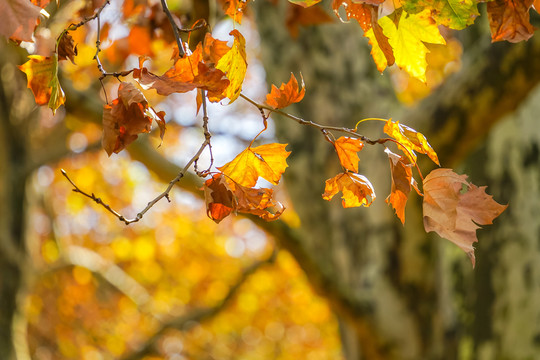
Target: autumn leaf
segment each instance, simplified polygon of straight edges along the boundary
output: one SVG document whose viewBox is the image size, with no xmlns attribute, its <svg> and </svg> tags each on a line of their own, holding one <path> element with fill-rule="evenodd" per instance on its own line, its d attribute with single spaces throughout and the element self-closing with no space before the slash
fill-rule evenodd
<svg viewBox="0 0 540 360">
<path fill-rule="evenodd" d="M 468 182 L 466 175 L 458 175 L 450 169 L 441 168 L 434 170 L 426 176 L 423 182 L 424 197 L 423 204 L 423 213 L 424 225 L 426 232 L 434 231 L 442 237 L 447 239 L 459 246 L 469 256 L 474 268 L 475 262 L 473 243 L 478 241 L 475 230 L 482 228 L 478 225 L 488 225 L 506 209 L 507 205 L 501 205 L 494 201 L 491 196 L 485 193 L 486 187 L 478 187 Z"/>
<path fill-rule="evenodd" d="M 216 69 L 223 71 L 227 76 L 230 82 L 229 86 L 225 90 L 224 95 L 230 99 L 230 103 L 234 102 L 240 94 L 247 69 L 247 65 L 245 47 L 245 39 L 239 31 L 235 29 L 229 33 L 235 37 L 231 49 L 224 55 L 219 60 L 216 65 Z"/>
<path fill-rule="evenodd" d="M 258 216 L 267 221 L 275 220 L 283 213 L 284 209 L 283 205 L 279 202 L 273 199 L 273 190 L 265 188 L 260 189 L 245 187 L 236 183 L 222 173 L 213 175 L 211 179 L 207 180 L 204 185 L 205 200 L 207 208 L 207 215 L 213 220 L 218 223 L 233 212 L 248 213 Z"/>
<path fill-rule="evenodd" d="M 305 94 L 305 88 L 304 81 L 301 75 L 301 87 L 299 87 L 298 82 L 294 75 L 291 72 L 291 76 L 287 84 L 282 83 L 279 89 L 274 85 L 272 85 L 271 92 L 266 97 L 266 103 L 270 106 L 276 109 L 280 109 L 302 100 Z"/>
<path fill-rule="evenodd" d="M 422 11 L 427 8 L 430 9 L 432 18 L 436 21 L 437 25 L 443 25 L 452 29 L 461 30 L 473 24 L 476 18 L 480 15 L 477 8 L 478 0 L 410 0 L 402 2 L 404 9 L 409 13 L 417 13 Z"/>
<path fill-rule="evenodd" d="M 118 98 L 114 100 L 111 105 L 108 104 L 104 105 L 103 118 L 103 130 L 102 145 L 109 156 L 113 153 L 118 153 L 131 143 L 136 140 L 139 133 L 147 133 L 151 131 L 152 121 L 156 121 L 160 129 L 160 136 L 163 140 L 165 129 L 164 112 L 156 112 L 153 108 L 149 107 L 148 103 L 142 92 L 131 83 L 122 82 L 118 90 Z"/>
<path fill-rule="evenodd" d="M 29 55 L 29 60 L 18 68 L 27 75 L 28 88 L 32 90 L 37 104 L 42 105 L 48 104 L 48 107 L 51 108 L 54 114 L 60 105 L 65 104 L 65 96 L 58 80 L 58 58 L 56 54 L 51 57 L 47 57 L 36 55 Z"/>
<path fill-rule="evenodd" d="M 205 199 L 208 217 L 217 223 L 218 223 L 233 212 L 236 207 L 236 200 L 233 193 L 228 184 L 223 174 L 217 174 L 206 181 L 203 188 L 204 190 Z"/>
<path fill-rule="evenodd" d="M 398 155 L 392 152 L 388 148 L 384 148 L 389 158 L 392 180 L 391 193 L 385 200 L 387 204 L 391 204 L 403 225 L 405 222 L 405 206 L 414 181 L 412 174 L 412 165 L 406 157 Z"/>
<path fill-rule="evenodd" d="M 445 44 L 444 38 L 442 37 L 436 24 L 430 17 L 430 10 L 427 9 L 417 14 L 409 14 L 403 11 L 397 24 L 387 16 L 382 18 L 378 21 L 393 50 L 396 65 L 408 72 L 411 76 L 415 77 L 424 82 L 426 81 L 425 75 L 427 64 L 425 57 L 429 51 L 423 43 Z"/>
<path fill-rule="evenodd" d="M 59 42 L 57 51 L 59 60 L 64 60 L 69 59 L 75 65 L 74 58 L 78 53 L 77 48 L 74 44 L 74 41 L 70 34 L 66 32 L 62 37 Z"/>
<path fill-rule="evenodd" d="M 529 39 L 533 35 L 534 29 L 529 20 L 529 10 L 533 3 L 533 0 L 494 0 L 487 3 L 487 7 L 488 15 L 492 37 L 492 42 L 503 41 L 505 40 L 514 43 Z"/>
<path fill-rule="evenodd" d="M 390 119 L 388 119 L 384 127 L 384 132 L 399 142 L 399 144 L 405 148 L 404 154 L 410 159 L 412 163 L 416 163 L 416 156 L 415 151 L 423 154 L 427 154 L 430 159 L 438 165 L 440 165 L 437 155 L 429 143 L 424 135 L 409 127 L 399 123 L 399 121 L 394 122 Z"/>
<path fill-rule="evenodd" d="M 364 144 L 363 142 L 357 139 L 345 137 L 340 137 L 334 142 L 334 146 L 338 155 L 341 164 L 345 169 L 358 173 L 358 166 L 359 158 L 357 153 L 363 148 Z"/>
<path fill-rule="evenodd" d="M 223 3 L 223 9 L 226 15 L 230 16 L 234 21 L 240 24 L 246 7 L 249 0 L 224 0 Z"/>
<path fill-rule="evenodd" d="M 233 160 L 218 169 L 238 184 L 247 187 L 251 187 L 255 186 L 259 177 L 261 177 L 273 184 L 277 184 L 286 168 L 288 167 L 286 160 L 290 153 L 285 150 L 286 144 L 273 143 L 256 147 L 249 147 L 236 156 Z"/>
<path fill-rule="evenodd" d="M 357 207 L 362 206 L 369 207 L 375 199 L 376 197 L 373 187 L 367 178 L 359 174 L 348 172 L 338 174 L 338 175 L 333 178 L 326 180 L 325 193 L 321 196 L 326 200 L 331 200 L 340 190 L 342 193 L 342 204 L 344 208 Z"/>
<path fill-rule="evenodd" d="M 333 18 L 320 6 L 304 7 L 300 6 L 296 6 L 289 4 L 287 11 L 286 22 L 286 26 L 292 38 L 297 38 L 299 34 L 300 25 L 304 27 L 333 22 Z"/>
<path fill-rule="evenodd" d="M 42 9 L 27 0 L 2 0 L 0 3 L 0 14 L 2 14 L 2 20 L 0 23 L 0 35 L 10 38 L 16 41 L 32 41 L 32 35 L 37 22 L 37 19 Z"/>
<path fill-rule="evenodd" d="M 306 8 L 310 7 L 320 2 L 322 0 L 288 0 L 289 2 L 303 7 Z"/>
</svg>

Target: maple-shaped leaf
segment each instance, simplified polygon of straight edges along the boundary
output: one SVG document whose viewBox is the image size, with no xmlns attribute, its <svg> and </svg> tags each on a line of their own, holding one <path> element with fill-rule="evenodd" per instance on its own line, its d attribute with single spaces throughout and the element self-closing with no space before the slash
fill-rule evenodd
<svg viewBox="0 0 540 360">
<path fill-rule="evenodd" d="M 236 183 L 222 173 L 213 175 L 211 179 L 207 180 L 204 185 L 205 200 L 207 208 L 207 215 L 213 220 L 218 223 L 233 212 L 248 213 L 258 216 L 267 221 L 275 220 L 283 213 L 284 209 L 283 205 L 279 202 L 273 199 L 273 190 L 265 188 L 260 189 L 245 187 Z"/>
<path fill-rule="evenodd" d="M 409 127 L 399 123 L 399 121 L 394 122 L 390 119 L 388 119 L 384 127 L 384 132 L 399 142 L 405 149 L 404 154 L 410 159 L 412 163 L 416 163 L 416 156 L 415 151 L 424 154 L 428 155 L 429 158 L 438 165 L 440 164 L 436 153 L 428 142 L 424 135 Z"/>
<path fill-rule="evenodd" d="M 409 0 L 402 3 L 405 10 L 409 13 L 418 13 L 428 8 L 430 9 L 432 18 L 436 21 L 437 25 L 443 25 L 452 29 L 461 30 L 473 24 L 476 18 L 480 15 L 477 7 L 479 0 Z"/>
<path fill-rule="evenodd" d="M 224 0 L 223 3 L 223 9 L 226 15 L 230 16 L 234 21 L 240 24 L 248 2 L 250 0 Z"/>
<path fill-rule="evenodd" d="M 425 75 L 427 64 L 426 59 L 426 55 L 429 51 L 423 43 L 445 44 L 445 40 L 440 33 L 436 23 L 431 18 L 430 10 L 427 9 L 417 14 L 409 14 L 403 10 L 397 24 L 387 16 L 382 18 L 378 21 L 393 50 L 396 65 L 408 72 L 412 76 L 424 82 L 427 80 Z"/>
<path fill-rule="evenodd" d="M 27 86 L 32 90 L 37 104 L 42 105 L 47 104 L 49 108 L 51 108 L 54 114 L 60 105 L 65 104 L 65 95 L 58 81 L 58 58 L 55 53 L 52 57 L 47 57 L 36 55 L 29 55 L 29 60 L 18 68 L 27 75 Z"/>
<path fill-rule="evenodd" d="M 365 176 L 359 174 L 348 172 L 341 173 L 330 179 L 326 180 L 325 193 L 321 196 L 326 200 L 331 200 L 340 190 L 342 193 L 342 205 L 344 208 L 357 207 L 362 206 L 369 207 L 376 197 L 373 186 Z"/>
<path fill-rule="evenodd" d="M 217 174 L 206 181 L 203 188 L 204 190 L 205 199 L 208 217 L 217 223 L 218 223 L 233 212 L 236 207 L 236 199 L 223 174 Z"/>
<path fill-rule="evenodd" d="M 384 151 L 389 157 L 392 180 L 391 193 L 385 200 L 387 204 L 391 204 L 394 209 L 396 214 L 403 224 L 405 223 L 405 206 L 414 181 L 412 174 L 412 165 L 406 157 L 398 155 L 392 152 L 387 147 Z"/>
<path fill-rule="evenodd" d="M 151 131 L 152 121 L 156 121 L 160 129 L 160 137 L 163 139 L 165 128 L 164 112 L 157 112 L 149 106 L 147 101 L 142 92 L 131 83 L 122 82 L 118 90 L 118 98 L 113 100 L 112 104 L 108 104 L 104 105 L 103 118 L 103 130 L 102 145 L 109 156 L 113 153 L 118 153 L 131 143 L 136 140 L 139 133 L 147 133 Z"/>
<path fill-rule="evenodd" d="M 225 77 L 225 73 L 215 67 L 217 61 L 218 61 L 225 55 L 223 42 L 218 42 L 207 33 L 205 43 L 210 44 L 204 47 L 199 43 L 193 53 L 176 60 L 174 66 L 161 76 L 156 75 L 150 72 L 143 65 L 146 58 L 140 58 L 139 63 L 139 69 L 133 69 L 133 78 L 145 89 L 155 89 L 158 94 L 166 96 L 176 92 L 181 93 L 189 92 L 197 88 L 202 90 L 206 90 L 209 100 L 213 102 L 219 101 L 226 96 L 225 92 L 231 82 Z M 228 52 L 230 48 L 226 47 Z"/>
<path fill-rule="evenodd" d="M 75 65 L 74 58 L 78 53 L 77 48 L 74 44 L 74 40 L 69 33 L 65 33 L 62 37 L 59 42 L 57 51 L 59 60 L 64 60 L 69 59 Z"/>
<path fill-rule="evenodd" d="M 487 7 L 488 15 L 492 37 L 492 42 L 503 41 L 505 40 L 514 43 L 529 39 L 533 35 L 534 29 L 529 20 L 529 10 L 533 3 L 533 0 L 494 0 L 487 3 Z"/>
<path fill-rule="evenodd" d="M 224 95 L 230 99 L 230 103 L 234 102 L 240 94 L 245 76 L 247 68 L 245 45 L 245 40 L 243 36 L 236 28 L 229 33 L 234 36 L 234 40 L 231 49 L 219 59 L 216 65 L 216 69 L 223 71 L 226 75 L 230 82 L 229 86 L 225 90 Z"/>
<path fill-rule="evenodd" d="M 298 81 L 291 72 L 291 77 L 287 83 L 282 83 L 278 89 L 275 85 L 272 85 L 270 94 L 267 94 L 266 99 L 266 103 L 270 106 L 276 109 L 280 109 L 288 106 L 291 104 L 296 103 L 302 100 L 305 94 L 305 87 L 304 82 L 301 76 L 301 87 L 299 87 Z"/>
<path fill-rule="evenodd" d="M 359 158 L 357 153 L 363 148 L 364 144 L 363 142 L 357 139 L 346 137 L 340 137 L 334 142 L 334 146 L 339 158 L 341 164 L 345 169 L 358 173 L 358 166 Z"/>
<path fill-rule="evenodd" d="M 218 169 L 238 184 L 247 187 L 251 187 L 255 186 L 259 177 L 261 177 L 273 184 L 277 184 L 286 168 L 288 167 L 286 160 L 290 153 L 285 150 L 287 144 L 272 143 L 255 147 L 249 147 L 236 156 L 233 160 Z"/>
<path fill-rule="evenodd" d="M 303 7 L 306 8 L 310 7 L 322 1 L 323 0 L 288 0 L 289 2 Z"/>
<path fill-rule="evenodd" d="M 423 182 L 424 197 L 423 204 L 423 219 L 426 232 L 434 231 L 442 237 L 447 239 L 459 246 L 469 257 L 474 267 L 475 259 L 473 243 L 478 241 L 475 230 L 482 228 L 478 225 L 488 225 L 506 209 L 508 205 L 500 205 L 489 195 L 485 191 L 486 187 L 478 187 L 468 182 L 466 175 L 458 175 L 451 169 L 440 168 L 434 170 L 426 176 Z"/>
<path fill-rule="evenodd" d="M 2 20 L 0 23 L 0 35 L 10 38 L 16 41 L 32 41 L 32 34 L 37 23 L 37 19 L 42 9 L 27 0 L 2 0 L 0 3 L 0 14 L 2 14 Z"/>
</svg>

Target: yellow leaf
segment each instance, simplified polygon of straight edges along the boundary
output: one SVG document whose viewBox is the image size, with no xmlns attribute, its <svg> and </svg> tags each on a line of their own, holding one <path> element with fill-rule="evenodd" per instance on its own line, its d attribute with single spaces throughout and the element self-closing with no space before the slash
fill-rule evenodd
<svg viewBox="0 0 540 360">
<path fill-rule="evenodd" d="M 403 11 L 397 25 L 388 17 L 383 17 L 378 21 L 383 29 L 383 33 L 387 36 L 394 52 L 395 62 L 398 66 L 408 72 L 411 76 L 415 77 L 424 82 L 427 80 L 425 75 L 427 66 L 426 55 L 429 51 L 423 43 L 445 44 L 445 40 L 440 33 L 436 24 L 430 17 L 430 10 L 427 9 L 417 14 L 409 14 Z"/>
<path fill-rule="evenodd" d="M 321 196 L 326 200 L 331 200 L 340 190 L 342 193 L 342 204 L 344 208 L 364 206 L 368 208 L 376 197 L 373 186 L 367 178 L 355 173 L 347 172 L 339 174 L 333 178 L 326 180 L 325 193 Z"/>
<path fill-rule="evenodd" d="M 399 124 L 399 121 L 393 122 L 389 118 L 384 127 L 384 132 L 396 140 L 406 149 L 405 154 L 411 161 L 412 163 L 416 163 L 416 156 L 415 151 L 428 155 L 428 157 L 438 165 L 440 165 L 437 154 L 436 153 L 428 142 L 424 135 L 405 125 Z"/>
<path fill-rule="evenodd" d="M 280 180 L 281 176 L 287 167 L 286 159 L 291 153 L 285 150 L 286 144 L 273 143 L 253 148 L 249 147 L 236 156 L 232 161 L 217 169 L 221 171 L 231 179 L 242 186 L 249 187 L 255 186 L 259 176 L 273 184 L 277 184 Z"/>
<path fill-rule="evenodd" d="M 18 68 L 27 75 L 28 87 L 32 90 L 37 104 L 42 105 L 48 104 L 48 107 L 51 108 L 54 114 L 59 106 L 65 103 L 65 95 L 59 84 L 57 73 L 58 69 L 58 58 L 56 54 L 51 57 L 47 57 L 36 55 L 30 55 L 28 61 Z"/>
<path fill-rule="evenodd" d="M 358 151 L 362 150 L 364 144 L 360 140 L 352 138 L 344 137 L 340 137 L 334 142 L 334 146 L 340 160 L 341 165 L 346 169 L 354 172 L 358 172 L 358 166 L 359 158 L 357 154 Z"/>
<path fill-rule="evenodd" d="M 235 29 L 229 33 L 235 37 L 235 38 L 231 49 L 220 59 L 216 65 L 216 69 L 223 71 L 226 75 L 230 82 L 229 86 L 225 90 L 224 95 L 230 99 L 230 103 L 234 102 L 240 94 L 247 69 L 247 65 L 245 47 L 245 39 L 239 31 Z"/>
</svg>

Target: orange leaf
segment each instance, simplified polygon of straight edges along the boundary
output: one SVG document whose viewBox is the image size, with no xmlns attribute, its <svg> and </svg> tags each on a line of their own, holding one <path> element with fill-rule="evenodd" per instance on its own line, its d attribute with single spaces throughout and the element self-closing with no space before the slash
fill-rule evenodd
<svg viewBox="0 0 540 360">
<path fill-rule="evenodd" d="M 385 200 L 387 204 L 391 204 L 395 210 L 396 214 L 404 225 L 405 220 L 405 206 L 412 187 L 413 178 L 412 177 L 412 166 L 406 157 L 400 156 L 392 152 L 386 147 L 385 152 L 389 156 L 392 180 L 391 193 Z"/>
<path fill-rule="evenodd" d="M 251 187 L 255 186 L 259 177 L 261 177 L 273 184 L 277 184 L 281 177 L 287 166 L 286 159 L 291 153 L 285 150 L 286 144 L 271 143 L 273 144 L 262 145 L 254 148 L 249 147 L 236 156 L 233 160 L 218 169 L 234 181 L 242 186 Z"/>
<path fill-rule="evenodd" d="M 236 200 L 223 174 L 217 174 L 205 182 L 204 187 L 205 200 L 207 209 L 207 215 L 213 220 L 218 223 L 230 214 L 236 207 Z"/>
<path fill-rule="evenodd" d="M 151 36 L 150 29 L 145 26 L 133 26 L 129 33 L 128 40 L 129 49 L 132 54 L 139 55 L 144 55 L 153 56 L 153 52 L 151 48 Z"/>
<path fill-rule="evenodd" d="M 165 131 L 164 112 L 156 112 L 153 108 L 149 107 L 148 103 L 141 91 L 136 88 L 133 84 L 124 82 L 120 84 L 118 92 L 118 98 L 114 100 L 111 105 L 108 104 L 104 105 L 103 120 L 103 130 L 102 145 L 110 157 L 113 152 L 118 153 L 131 143 L 136 140 L 139 133 L 147 133 L 151 131 L 152 121 L 156 121 L 160 128 L 160 135 L 162 139 Z"/>
<path fill-rule="evenodd" d="M 416 163 L 416 156 L 415 151 L 423 154 L 427 154 L 430 159 L 440 166 L 437 155 L 427 140 L 424 135 L 405 125 L 399 124 L 399 121 L 393 122 L 389 118 L 384 127 L 384 132 L 399 142 L 405 149 L 404 154 L 410 159 L 412 163 Z"/>
<path fill-rule="evenodd" d="M 342 193 L 342 204 L 344 208 L 363 206 L 368 207 L 371 205 L 376 196 L 373 187 L 367 178 L 358 174 L 349 172 L 345 172 L 337 175 L 333 178 L 326 180 L 325 193 L 321 196 L 326 200 L 331 200 L 340 190 Z"/>
<path fill-rule="evenodd" d="M 494 201 L 491 196 L 485 193 L 486 187 L 478 187 L 466 181 L 467 175 L 458 175 L 450 169 L 434 169 L 424 180 L 423 185 L 424 192 L 423 209 L 424 225 L 426 232 L 434 231 L 442 237 L 447 239 L 459 246 L 469 256 L 474 268 L 475 262 L 473 243 L 478 241 L 475 231 L 481 227 L 477 225 L 488 225 L 506 209 L 507 205 L 501 205 Z M 464 187 L 467 192 L 462 192 Z"/>
<path fill-rule="evenodd" d="M 334 146 L 338 155 L 341 165 L 346 169 L 354 172 L 358 172 L 358 166 L 359 158 L 357 154 L 363 148 L 364 144 L 363 142 L 357 139 L 345 137 L 340 137 L 334 142 Z"/>
<path fill-rule="evenodd" d="M 27 56 L 31 59 L 18 68 L 27 75 L 27 86 L 32 90 L 37 104 L 42 105 L 48 104 L 48 106 L 55 113 L 58 107 L 64 103 L 65 103 L 65 95 L 58 81 L 57 70 L 58 72 L 58 59 L 56 54 L 51 57 L 47 57 L 36 55 Z"/>
<path fill-rule="evenodd" d="M 287 84 L 282 83 L 279 89 L 274 85 L 272 85 L 271 92 L 266 97 L 266 103 L 270 106 L 276 109 L 280 109 L 288 106 L 291 104 L 296 103 L 302 100 L 305 94 L 305 88 L 304 81 L 301 75 L 302 85 L 300 89 L 298 82 L 294 75 L 291 72 L 291 76 Z"/>
<path fill-rule="evenodd" d="M 258 189 L 243 186 L 232 181 L 222 173 L 213 175 L 211 179 L 207 180 L 204 185 L 205 198 L 207 209 L 207 215 L 213 220 L 218 223 L 232 212 L 248 213 L 258 216 L 267 221 L 275 220 L 281 215 L 284 210 L 283 205 L 279 202 L 274 200 L 272 190 L 264 188 Z"/>
<path fill-rule="evenodd" d="M 240 24 L 246 7 L 249 0 L 223 0 L 223 7 L 225 14 L 229 16 L 236 22 Z"/>
<path fill-rule="evenodd" d="M 243 36 L 237 29 L 231 31 L 229 35 L 234 35 L 234 40 L 231 49 L 219 59 L 215 67 L 225 73 L 230 82 L 228 87 L 224 90 L 224 95 L 230 99 L 230 103 L 234 102 L 240 94 L 245 76 L 247 68 L 245 45 L 245 40 Z"/>
<path fill-rule="evenodd" d="M 533 3 L 533 0 L 494 0 L 487 3 L 487 8 L 492 37 L 492 42 L 502 41 L 504 40 L 515 43 L 523 40 L 527 40 L 533 35 L 534 29 L 529 20 L 529 10 Z"/>
<path fill-rule="evenodd" d="M 323 8 L 319 6 L 305 7 L 300 6 L 296 6 L 289 4 L 287 11 L 286 22 L 286 26 L 292 38 L 297 38 L 299 34 L 299 26 L 309 26 L 327 23 L 331 23 L 333 20 Z"/>
<path fill-rule="evenodd" d="M 0 35 L 10 38 L 16 41 L 32 41 L 32 35 L 41 11 L 40 7 L 36 6 L 27 0 L 2 0 L 0 3 L 0 14 L 2 14 L 2 20 L 0 23 Z"/>
</svg>

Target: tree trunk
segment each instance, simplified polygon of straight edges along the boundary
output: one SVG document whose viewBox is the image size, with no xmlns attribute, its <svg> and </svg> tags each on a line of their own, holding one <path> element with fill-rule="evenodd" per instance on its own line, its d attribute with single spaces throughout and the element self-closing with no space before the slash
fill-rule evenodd
<svg viewBox="0 0 540 360">
<path fill-rule="evenodd" d="M 25 212 L 25 197 L 27 153 L 28 131 L 30 113 L 27 109 L 35 108 L 28 97 L 20 95 L 20 89 L 25 87 L 14 61 L 8 58 L 14 56 L 14 52 L 5 50 L 7 45 L 0 45 L 0 64 L 4 64 L 0 70 L 0 212 L 0 351 L 3 359 L 11 360 L 15 358 L 13 323 L 20 308 L 18 302 L 18 296 L 23 285 L 24 274 L 26 217 Z"/>
<path fill-rule="evenodd" d="M 434 235 L 426 235 L 422 226 L 421 199 L 412 195 L 407 208 L 407 225 L 403 228 L 383 199 L 390 191 L 388 165 L 380 147 L 369 147 L 360 152 L 360 172 L 371 180 L 380 198 L 368 209 L 342 209 L 339 199 L 328 203 L 321 200 L 325 180 L 341 171 L 333 149 L 319 132 L 281 118 L 275 118 L 277 136 L 290 145 L 290 166 L 285 173 L 286 185 L 302 223 L 299 245 L 281 244 L 295 255 L 318 291 L 329 299 L 338 315 L 346 359 L 454 359 L 475 352 L 484 358 L 523 358 L 505 337 L 510 332 L 500 329 L 510 315 L 505 312 L 513 298 L 506 287 L 510 282 L 511 260 L 488 238 L 509 238 L 494 227 L 479 233 L 478 268 L 473 271 L 466 256 L 452 244 Z M 306 85 L 306 97 L 302 102 L 286 110 L 305 119 L 322 124 L 352 128 L 363 117 L 390 117 L 400 113 L 388 82 L 388 75 L 380 76 L 372 63 L 366 42 L 357 23 L 322 25 L 301 29 L 297 39 L 292 39 L 284 26 L 289 4 L 283 1 L 274 6 L 268 2 L 257 2 L 257 23 L 261 35 L 262 57 L 269 83 L 279 84 L 289 79 L 289 71 L 302 72 Z M 465 50 L 464 69 L 437 92 L 414 110 L 405 113 L 403 119 L 428 136 L 446 166 L 455 166 L 481 141 L 492 125 L 506 113 L 513 111 L 539 81 L 540 41 L 533 39 L 524 45 L 502 44 Z M 500 202 L 507 200 L 496 191 L 506 182 L 500 175 L 508 176 L 508 168 L 502 165 L 501 174 L 493 177 L 491 191 Z M 529 284 L 535 284 L 536 272 L 531 258 L 517 273 Z M 471 180 L 483 186 L 490 179 L 477 176 L 482 167 L 488 172 L 491 165 L 483 159 L 482 166 L 473 165 Z M 381 124 L 362 125 L 360 132 L 373 138 L 382 137 Z M 538 160 L 538 147 L 531 147 L 529 158 Z M 500 312 L 501 319 L 490 318 L 491 311 Z M 499 257 L 507 259 L 502 269 Z M 500 149 L 498 160 L 505 160 Z M 527 303 L 534 310 L 532 297 Z M 528 350 L 533 347 L 529 335 Z M 533 239 L 537 232 L 527 232 Z M 498 271 L 505 274 L 494 277 Z"/>
</svg>

